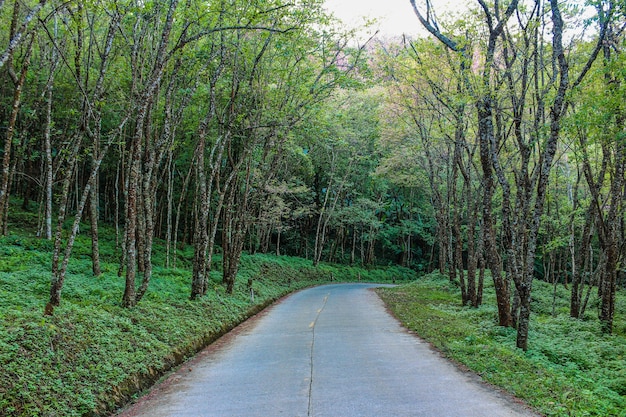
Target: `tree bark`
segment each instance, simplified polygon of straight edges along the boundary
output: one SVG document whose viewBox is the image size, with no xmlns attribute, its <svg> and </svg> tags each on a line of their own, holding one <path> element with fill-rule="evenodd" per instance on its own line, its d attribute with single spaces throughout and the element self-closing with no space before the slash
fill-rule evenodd
<svg viewBox="0 0 626 417">
<path fill-rule="evenodd" d="M 126 307 L 133 307 L 145 293 L 151 277 L 152 262 L 151 258 L 154 216 L 151 185 L 153 180 L 152 175 L 158 175 L 154 172 L 156 157 L 150 143 L 144 145 L 145 137 L 150 134 L 150 122 L 149 117 L 164 74 L 166 64 L 169 57 L 167 51 L 174 20 L 174 13 L 177 8 L 178 0 L 170 0 L 158 48 L 155 55 L 153 68 L 142 93 L 139 98 L 133 135 L 131 139 L 128 164 L 129 170 L 127 180 L 125 247 L 126 281 L 122 304 Z M 140 290 L 136 291 L 135 282 L 138 269 L 143 275 Z"/>
<path fill-rule="evenodd" d="M 54 69 L 57 64 L 53 62 L 46 89 L 46 123 L 44 135 L 45 175 L 45 195 L 44 199 L 45 203 L 44 222 L 44 235 L 47 240 L 52 240 L 52 217 L 53 195 L 53 168 L 52 145 L 51 135 L 52 121 L 52 109 L 53 89 Z M 58 62 L 58 60 L 52 60 Z"/>
<path fill-rule="evenodd" d="M 30 64 L 30 60 L 34 38 L 34 36 L 31 36 L 26 51 L 19 78 L 16 80 L 10 117 L 8 122 L 3 154 L 0 181 L 0 233 L 4 235 L 8 232 L 8 227 L 6 220 L 6 216 L 8 212 L 9 194 L 10 165 L 11 161 L 11 152 L 14 145 L 14 139 L 17 120 L 21 104 L 22 94 L 27 74 Z M 16 2 L 16 9 L 18 6 L 18 2 Z"/>
<path fill-rule="evenodd" d="M 544 205 L 552 162 L 556 151 L 561 128 L 561 120 L 566 108 L 566 94 L 570 86 L 569 75 L 569 66 L 566 60 L 562 41 L 563 25 L 558 0 L 550 0 L 551 12 L 553 27 L 553 59 L 557 66 L 559 81 L 557 92 L 550 110 L 550 133 L 544 149 L 539 175 L 537 181 L 535 203 L 528 234 L 524 276 L 517 287 L 521 302 L 516 346 L 526 351 L 528 347 L 528 329 L 530 314 L 530 297 L 534 272 L 534 263 L 540 224 L 544 209 Z"/>
<path fill-rule="evenodd" d="M 58 219 L 57 229 L 53 254 L 51 287 L 50 292 L 50 298 L 44 312 L 47 315 L 52 315 L 54 308 L 60 304 L 62 290 L 74 243 L 79 231 L 80 222 L 92 188 L 95 182 L 103 159 L 106 154 L 108 149 L 116 136 L 112 135 L 96 161 L 94 161 L 92 168 L 78 205 L 71 231 L 65 246 L 64 256 L 60 266 L 59 264 L 62 242 L 63 228 L 71 181 L 77 161 L 78 150 L 82 141 L 78 139 L 74 147 L 74 151 L 69 162 L 64 182 Z M 120 124 L 119 131 L 120 134 L 126 122 L 127 118 Z"/>
</svg>

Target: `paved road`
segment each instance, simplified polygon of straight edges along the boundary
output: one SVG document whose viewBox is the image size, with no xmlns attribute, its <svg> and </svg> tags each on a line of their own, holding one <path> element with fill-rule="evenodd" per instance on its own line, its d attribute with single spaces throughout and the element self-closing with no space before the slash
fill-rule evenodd
<svg viewBox="0 0 626 417">
<path fill-rule="evenodd" d="M 200 416 L 285 416 L 289 417 L 304 416 L 362 417 L 373 416 L 476 417 L 509 417 L 536 416 L 517 403 L 481 383 L 476 376 L 459 370 L 430 349 L 427 344 L 404 330 L 396 320 L 387 313 L 381 300 L 369 288 L 370 284 L 341 284 L 317 287 L 296 293 L 241 326 L 202 352 L 133 406 L 121 413 L 119 417 Z"/>
</svg>

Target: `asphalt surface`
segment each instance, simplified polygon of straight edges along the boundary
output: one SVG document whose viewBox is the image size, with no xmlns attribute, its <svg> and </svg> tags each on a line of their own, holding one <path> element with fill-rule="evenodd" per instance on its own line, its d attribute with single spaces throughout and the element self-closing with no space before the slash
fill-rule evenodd
<svg viewBox="0 0 626 417">
<path fill-rule="evenodd" d="M 537 416 L 512 398 L 482 383 L 478 377 L 455 367 L 430 348 L 428 344 L 406 331 L 385 309 L 384 305 L 368 284 L 339 284 L 317 287 L 296 293 L 245 323 L 203 351 L 132 406 L 119 414 L 120 417 L 202 416 L 325 416 L 342 417 L 359 416 L 490 417 Z"/>
</svg>

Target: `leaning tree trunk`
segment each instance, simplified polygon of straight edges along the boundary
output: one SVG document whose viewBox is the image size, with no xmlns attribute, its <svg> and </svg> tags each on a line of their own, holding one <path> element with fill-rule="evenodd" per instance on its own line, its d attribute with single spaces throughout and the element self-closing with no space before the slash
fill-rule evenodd
<svg viewBox="0 0 626 417">
<path fill-rule="evenodd" d="M 66 213 L 69 197 L 71 182 L 76 162 L 76 158 L 69 158 L 65 172 L 65 176 L 63 182 L 58 213 L 57 227 L 52 257 L 50 299 L 45 309 L 45 315 L 53 315 L 54 307 L 60 305 L 61 293 L 64 281 L 64 274 L 59 274 L 59 262 L 62 248 L 63 224 L 66 218 Z M 80 148 L 80 141 L 76 139 L 77 143 L 74 146 L 74 151 L 72 155 L 77 155 Z"/>
<path fill-rule="evenodd" d="M 49 303 L 45 306 L 45 315 L 52 315 L 54 307 L 58 306 L 60 303 L 61 292 L 66 274 L 74 243 L 79 231 L 80 222 L 82 218 L 83 212 L 89 196 L 90 190 L 95 182 L 100 163 L 99 165 L 93 167 L 92 172 L 83 193 L 82 197 L 79 203 L 70 234 L 66 243 L 64 256 L 60 266 L 55 265 L 54 270 L 55 272 L 52 278 Z M 58 262 L 58 254 L 55 254 L 55 262 Z M 57 240 L 61 240 L 61 236 L 57 236 Z"/>
<path fill-rule="evenodd" d="M 223 242 L 224 246 L 223 255 L 223 281 L 226 286 L 226 293 L 231 294 L 233 293 L 241 256 L 245 242 L 245 234 L 246 230 L 245 221 L 250 190 L 250 165 L 248 168 L 245 180 L 244 189 L 240 190 L 236 180 L 230 189 L 226 207 L 224 211 L 223 234 Z"/>
<path fill-rule="evenodd" d="M 49 301 L 45 308 L 45 315 L 52 315 L 54 308 L 60 304 L 62 290 L 66 274 L 74 243 L 79 231 L 80 222 L 92 188 L 95 183 L 102 161 L 115 137 L 113 134 L 93 165 L 89 176 L 78 205 L 71 231 L 65 246 L 64 256 L 60 266 L 59 263 L 62 243 L 63 229 L 63 224 L 65 220 L 66 209 L 69 197 L 69 192 L 71 181 L 77 162 L 78 152 L 80 148 L 82 141 L 78 138 L 74 147 L 74 152 L 70 157 L 66 174 L 64 181 L 59 211 L 57 229 L 53 253 L 52 276 Z M 120 125 L 118 133 L 122 131 L 127 119 L 125 119 Z"/>
<path fill-rule="evenodd" d="M 333 179 L 331 175 L 323 203 L 320 208 L 320 212 L 318 217 L 315 237 L 314 252 L 314 258 L 313 260 L 314 266 L 319 266 L 318 265 L 321 260 L 324 243 L 325 234 L 324 227 L 326 223 L 325 218 L 327 214 L 330 191 L 333 186 Z"/>
</svg>

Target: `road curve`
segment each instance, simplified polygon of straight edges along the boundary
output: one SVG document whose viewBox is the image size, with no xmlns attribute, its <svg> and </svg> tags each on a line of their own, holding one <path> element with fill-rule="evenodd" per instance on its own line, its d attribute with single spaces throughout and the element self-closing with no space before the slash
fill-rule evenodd
<svg viewBox="0 0 626 417">
<path fill-rule="evenodd" d="M 432 350 L 429 345 L 405 330 L 388 312 L 369 284 L 339 284 L 316 287 L 295 293 L 239 327 L 203 351 L 132 406 L 117 415 L 123 417 L 283 416 L 352 417 L 382 416 L 467 417 L 510 417 L 537 416 L 515 401 L 482 383 L 476 376 L 458 369 Z"/>
</svg>

